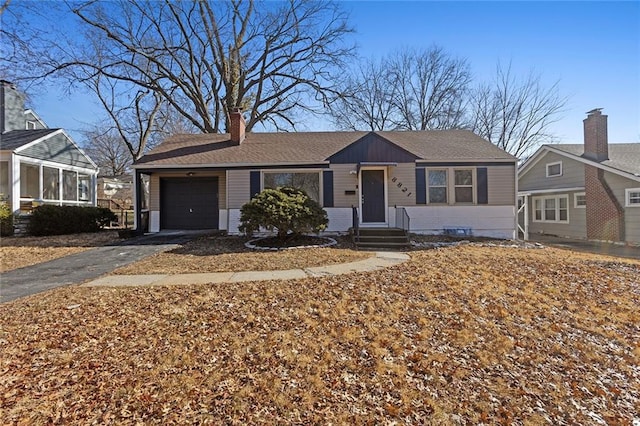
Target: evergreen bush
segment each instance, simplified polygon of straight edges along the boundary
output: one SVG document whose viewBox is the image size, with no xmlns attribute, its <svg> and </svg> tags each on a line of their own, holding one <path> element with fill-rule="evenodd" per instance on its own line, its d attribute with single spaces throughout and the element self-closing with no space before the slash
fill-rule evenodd
<svg viewBox="0 0 640 426">
<path fill-rule="evenodd" d="M 249 202 L 242 206 L 239 230 L 250 236 L 261 228 L 272 232 L 276 232 L 279 239 L 283 240 L 290 234 L 299 234 L 312 232 L 317 233 L 327 228 L 328 221 L 327 214 L 317 202 L 309 197 L 303 190 L 289 187 L 283 187 L 275 189 L 266 189 L 259 193 Z"/>
<path fill-rule="evenodd" d="M 106 208 L 94 207 L 66 206 L 42 205 L 33 210 L 32 216 L 29 225 L 29 233 L 34 236 L 57 235 L 90 232 L 96 232 L 102 229 L 113 221 L 117 221 L 117 216 L 110 210 Z"/>
<path fill-rule="evenodd" d="M 14 231 L 13 227 L 14 219 L 9 203 L 5 201 L 0 201 L 0 236 L 9 236 L 13 235 Z"/>
</svg>

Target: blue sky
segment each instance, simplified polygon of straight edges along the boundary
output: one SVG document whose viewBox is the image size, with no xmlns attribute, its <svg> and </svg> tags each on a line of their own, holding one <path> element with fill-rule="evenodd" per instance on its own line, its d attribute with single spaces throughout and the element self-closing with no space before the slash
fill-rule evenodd
<svg viewBox="0 0 640 426">
<path fill-rule="evenodd" d="M 592 2 L 571 1 L 563 2 L 540 1 L 530 2 L 388 1 L 343 1 L 343 6 L 351 15 L 350 23 L 357 29 L 353 37 L 363 57 L 384 55 L 403 46 L 416 47 L 438 44 L 451 54 L 468 59 L 476 81 L 487 81 L 494 75 L 497 62 L 510 63 L 515 74 L 525 76 L 532 70 L 540 75 L 547 86 L 559 81 L 560 94 L 569 98 L 563 118 L 551 128 L 562 143 L 582 143 L 582 121 L 586 116 L 585 112 L 597 107 L 604 108 L 603 112 L 609 116 L 609 142 L 640 142 L 640 1 L 616 2 L 612 1 Z M 90 101 L 81 96 L 65 97 L 52 91 L 42 97 L 33 99 L 34 109 L 52 127 L 65 127 L 78 139 L 77 130 L 93 120 L 99 110 L 93 108 Z M 319 121 L 316 128 L 311 123 L 306 130 L 326 129 L 326 124 Z"/>
</svg>

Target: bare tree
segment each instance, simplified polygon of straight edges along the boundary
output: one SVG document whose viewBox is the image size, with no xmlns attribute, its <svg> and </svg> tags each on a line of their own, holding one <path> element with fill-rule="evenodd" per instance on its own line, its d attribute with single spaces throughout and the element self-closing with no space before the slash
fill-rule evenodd
<svg viewBox="0 0 640 426">
<path fill-rule="evenodd" d="M 466 60 L 452 57 L 437 45 L 425 50 L 405 49 L 395 54 L 390 55 L 378 62 L 372 61 L 359 68 L 348 80 L 342 91 L 342 95 L 332 104 L 331 113 L 335 123 L 341 128 L 354 129 L 386 130 L 393 129 L 416 130 L 445 129 L 463 127 L 468 91 L 468 86 L 471 79 L 469 66 Z"/>
<path fill-rule="evenodd" d="M 83 147 L 85 151 L 97 164 L 100 170 L 101 176 L 121 176 L 130 172 L 129 168 L 132 162 L 132 158 L 130 153 L 117 133 L 107 127 L 106 132 L 101 126 L 97 125 L 91 129 L 83 132 L 85 142 Z"/>
<path fill-rule="evenodd" d="M 554 138 L 549 129 L 549 125 L 559 120 L 566 104 L 567 99 L 559 95 L 558 81 L 548 88 L 543 87 L 540 80 L 540 76 L 531 72 L 524 80 L 519 80 L 512 74 L 511 65 L 505 69 L 498 63 L 495 81 L 489 84 L 481 85 L 473 92 L 470 111 L 471 115 L 471 126 L 473 131 L 516 157 L 521 158 L 529 154 L 541 144 L 553 142 Z"/>
<path fill-rule="evenodd" d="M 468 87 L 471 80 L 470 69 L 467 60 L 453 57 L 437 46 L 433 46 L 425 50 L 405 49 L 393 56 L 389 60 L 392 77 L 398 86 L 397 93 L 394 97 L 395 106 L 398 110 L 400 118 L 397 124 L 400 128 L 411 130 L 449 129 L 462 126 L 463 122 L 466 98 Z"/>
<path fill-rule="evenodd" d="M 57 49 L 50 57 L 52 62 L 51 73 L 81 68 L 84 75 L 99 75 L 112 81 L 125 82 L 136 87 L 131 93 L 143 93 L 167 103 L 201 132 L 217 132 L 227 129 L 229 122 L 229 113 L 236 108 L 247 110 L 247 131 L 260 122 L 279 128 L 295 128 L 296 115 L 302 111 L 313 112 L 336 91 L 335 85 L 342 65 L 347 61 L 353 49 L 344 40 L 351 30 L 346 23 L 346 16 L 336 3 L 299 0 L 273 3 L 244 0 L 179 2 L 170 0 L 120 0 L 112 2 L 89 1 L 73 5 L 73 12 L 90 32 L 90 46 L 79 49 Z"/>
<path fill-rule="evenodd" d="M 330 113 L 336 126 L 341 129 L 350 130 L 386 130 L 395 125 L 394 121 L 397 117 L 397 111 L 393 102 L 397 87 L 390 78 L 390 74 L 385 61 L 370 59 L 359 66 L 353 75 L 349 76 L 346 80 L 339 96 L 330 103 Z"/>
</svg>

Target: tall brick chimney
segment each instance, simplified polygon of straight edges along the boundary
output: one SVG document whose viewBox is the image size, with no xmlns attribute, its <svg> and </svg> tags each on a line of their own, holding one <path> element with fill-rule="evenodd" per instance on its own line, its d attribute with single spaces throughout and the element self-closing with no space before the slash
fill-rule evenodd
<svg viewBox="0 0 640 426">
<path fill-rule="evenodd" d="M 602 115 L 601 112 L 602 108 L 597 108 L 587 112 L 587 118 L 583 120 L 584 126 L 584 157 L 599 162 L 609 159 L 608 154 L 607 118 L 607 115 Z"/>
<path fill-rule="evenodd" d="M 230 113 L 230 128 L 229 130 L 231 143 L 232 142 L 236 144 L 241 144 L 245 138 L 245 120 L 242 113 L 240 109 L 236 109 Z"/>
<path fill-rule="evenodd" d="M 586 163 L 584 167 L 585 173 L 586 221 L 587 229 L 587 238 L 593 240 L 616 241 L 624 241 L 625 235 L 624 209 L 616 197 L 607 180 L 607 175 L 602 168 Z M 584 121 L 584 158 L 598 162 L 608 160 L 607 116 L 600 113 L 602 109 L 598 108 L 588 112 L 588 117 Z"/>
</svg>

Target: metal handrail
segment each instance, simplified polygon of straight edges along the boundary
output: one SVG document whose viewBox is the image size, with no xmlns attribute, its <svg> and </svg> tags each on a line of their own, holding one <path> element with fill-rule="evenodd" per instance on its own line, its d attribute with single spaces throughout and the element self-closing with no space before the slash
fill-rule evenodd
<svg viewBox="0 0 640 426">
<path fill-rule="evenodd" d="M 354 231 L 354 234 L 356 238 L 356 241 L 359 241 L 359 235 L 360 237 L 359 230 L 360 232 L 359 221 L 359 217 L 357 209 L 357 207 L 353 206 L 352 207 L 352 227 Z"/>
<path fill-rule="evenodd" d="M 410 218 L 407 211 L 404 207 L 396 207 L 396 226 L 404 230 L 408 233 L 410 232 Z"/>
</svg>

